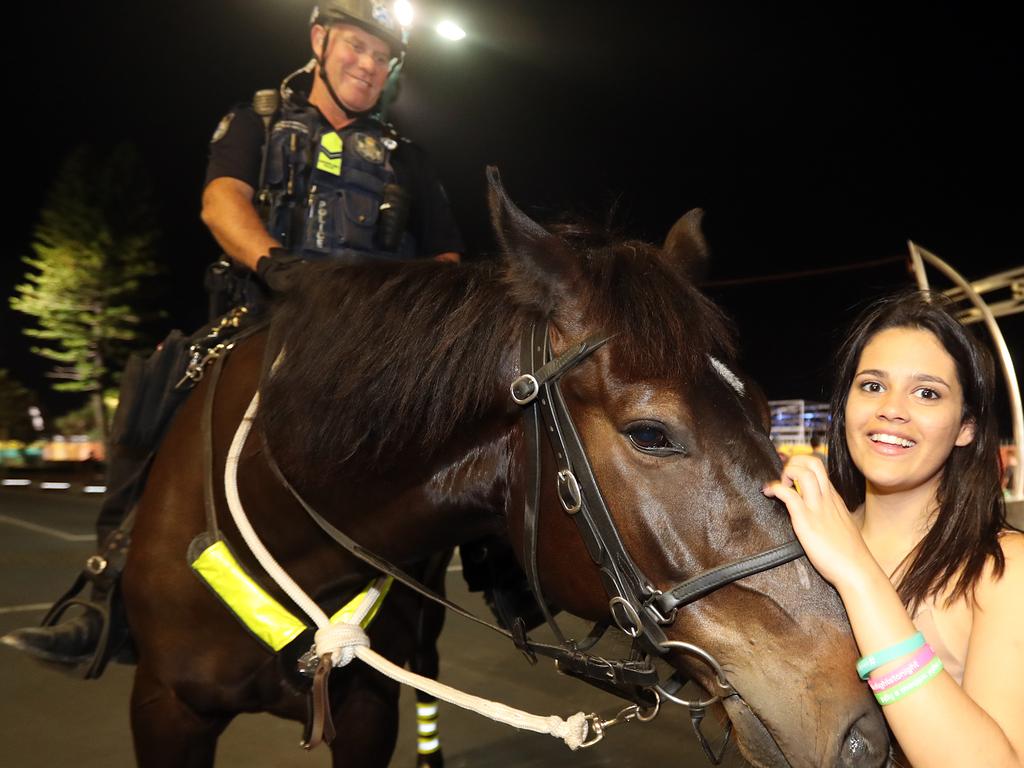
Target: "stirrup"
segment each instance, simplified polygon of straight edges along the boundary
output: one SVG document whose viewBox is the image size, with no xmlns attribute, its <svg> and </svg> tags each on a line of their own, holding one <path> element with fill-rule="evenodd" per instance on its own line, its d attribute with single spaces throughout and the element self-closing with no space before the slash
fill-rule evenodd
<svg viewBox="0 0 1024 768">
<path fill-rule="evenodd" d="M 115 616 L 119 608 L 120 578 L 130 540 L 129 532 L 134 516 L 134 510 L 112 534 L 107 542 L 102 554 L 94 554 L 87 559 L 84 567 L 71 586 L 53 605 L 42 619 L 41 626 L 45 628 L 57 625 L 67 610 L 77 606 L 98 616 L 100 623 L 100 633 L 95 651 L 88 663 L 84 665 L 82 675 L 83 679 L 95 679 L 101 675 L 112 657 L 127 663 L 134 662 L 134 654 L 124 618 Z M 90 583 L 93 587 L 93 599 L 86 599 L 80 595 Z M 112 631 L 114 621 L 120 618 L 121 624 L 116 631 Z"/>
</svg>

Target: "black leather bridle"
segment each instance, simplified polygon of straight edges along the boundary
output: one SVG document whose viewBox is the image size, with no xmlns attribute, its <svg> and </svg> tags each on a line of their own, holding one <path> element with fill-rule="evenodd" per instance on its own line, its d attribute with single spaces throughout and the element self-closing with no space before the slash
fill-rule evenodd
<svg viewBox="0 0 1024 768">
<path fill-rule="evenodd" d="M 562 672 L 586 679 L 596 670 L 603 685 L 630 699 L 636 696 L 635 686 L 657 691 L 659 700 L 666 699 L 688 706 L 695 732 L 708 758 L 718 765 L 725 745 L 713 751 L 699 728 L 706 707 L 728 696 L 739 696 L 712 655 L 693 644 L 668 640 L 663 629 L 674 622 L 677 610 L 726 585 L 799 558 L 805 553 L 797 540 L 714 568 L 684 581 L 666 592 L 657 590 L 629 556 L 602 495 L 559 385 L 559 379 L 607 342 L 610 337 L 592 337 L 569 348 L 556 358 L 552 358 L 549 328 L 534 324 L 524 330 L 521 347 L 520 375 L 510 385 L 513 400 L 524 409 L 527 477 L 523 537 L 523 560 L 526 577 L 546 621 L 560 643 L 579 652 L 579 646 L 566 639 L 545 600 L 540 582 L 537 554 L 542 471 L 541 432 L 546 436 L 555 460 L 558 497 L 565 513 L 571 516 L 604 585 L 612 618 L 621 631 L 633 638 L 633 658 L 626 661 L 604 660 L 593 663 L 557 664 Z M 695 702 L 678 699 L 670 688 L 679 689 L 680 680 L 659 682 L 653 666 L 645 662 L 651 655 L 663 657 L 676 651 L 698 658 L 715 672 L 715 689 L 711 698 Z"/>
</svg>

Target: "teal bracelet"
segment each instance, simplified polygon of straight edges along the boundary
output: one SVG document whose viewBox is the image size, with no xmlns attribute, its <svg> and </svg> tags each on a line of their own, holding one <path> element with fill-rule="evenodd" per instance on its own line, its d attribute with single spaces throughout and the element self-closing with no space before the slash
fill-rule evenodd
<svg viewBox="0 0 1024 768">
<path fill-rule="evenodd" d="M 917 650 L 924 645 L 925 639 L 921 631 L 903 641 L 870 655 L 863 657 L 856 662 L 856 669 L 861 679 L 865 681 L 871 672 L 887 663 Z"/>
<path fill-rule="evenodd" d="M 875 694 L 878 703 L 883 706 L 891 704 L 918 689 L 938 675 L 944 669 L 940 657 L 935 656 L 923 669 L 901 683 L 883 691 Z"/>
</svg>

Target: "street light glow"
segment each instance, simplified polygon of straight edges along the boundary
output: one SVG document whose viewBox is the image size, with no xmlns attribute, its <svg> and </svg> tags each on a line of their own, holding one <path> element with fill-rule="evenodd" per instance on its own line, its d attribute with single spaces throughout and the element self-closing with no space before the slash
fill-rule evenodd
<svg viewBox="0 0 1024 768">
<path fill-rule="evenodd" d="M 456 22 L 449 20 L 444 20 L 437 24 L 436 31 L 441 37 L 451 41 L 458 41 L 466 37 L 466 33 Z"/>
<path fill-rule="evenodd" d="M 394 5 L 394 10 L 399 23 L 402 27 L 407 29 L 411 27 L 414 16 L 414 9 L 411 3 L 406 0 L 398 0 Z"/>
</svg>

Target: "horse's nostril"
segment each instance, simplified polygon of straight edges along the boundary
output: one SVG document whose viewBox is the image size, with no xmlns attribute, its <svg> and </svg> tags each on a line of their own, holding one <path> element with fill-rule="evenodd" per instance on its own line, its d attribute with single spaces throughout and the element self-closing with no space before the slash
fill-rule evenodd
<svg viewBox="0 0 1024 768">
<path fill-rule="evenodd" d="M 837 765 L 843 768 L 879 768 L 887 763 L 889 750 L 888 733 L 880 713 L 873 712 L 860 717 L 850 728 L 841 745 Z"/>
<path fill-rule="evenodd" d="M 843 744 L 840 757 L 842 765 L 858 765 L 862 755 L 866 755 L 869 750 L 867 742 L 863 735 L 855 725 L 848 734 L 846 739 Z"/>
</svg>

